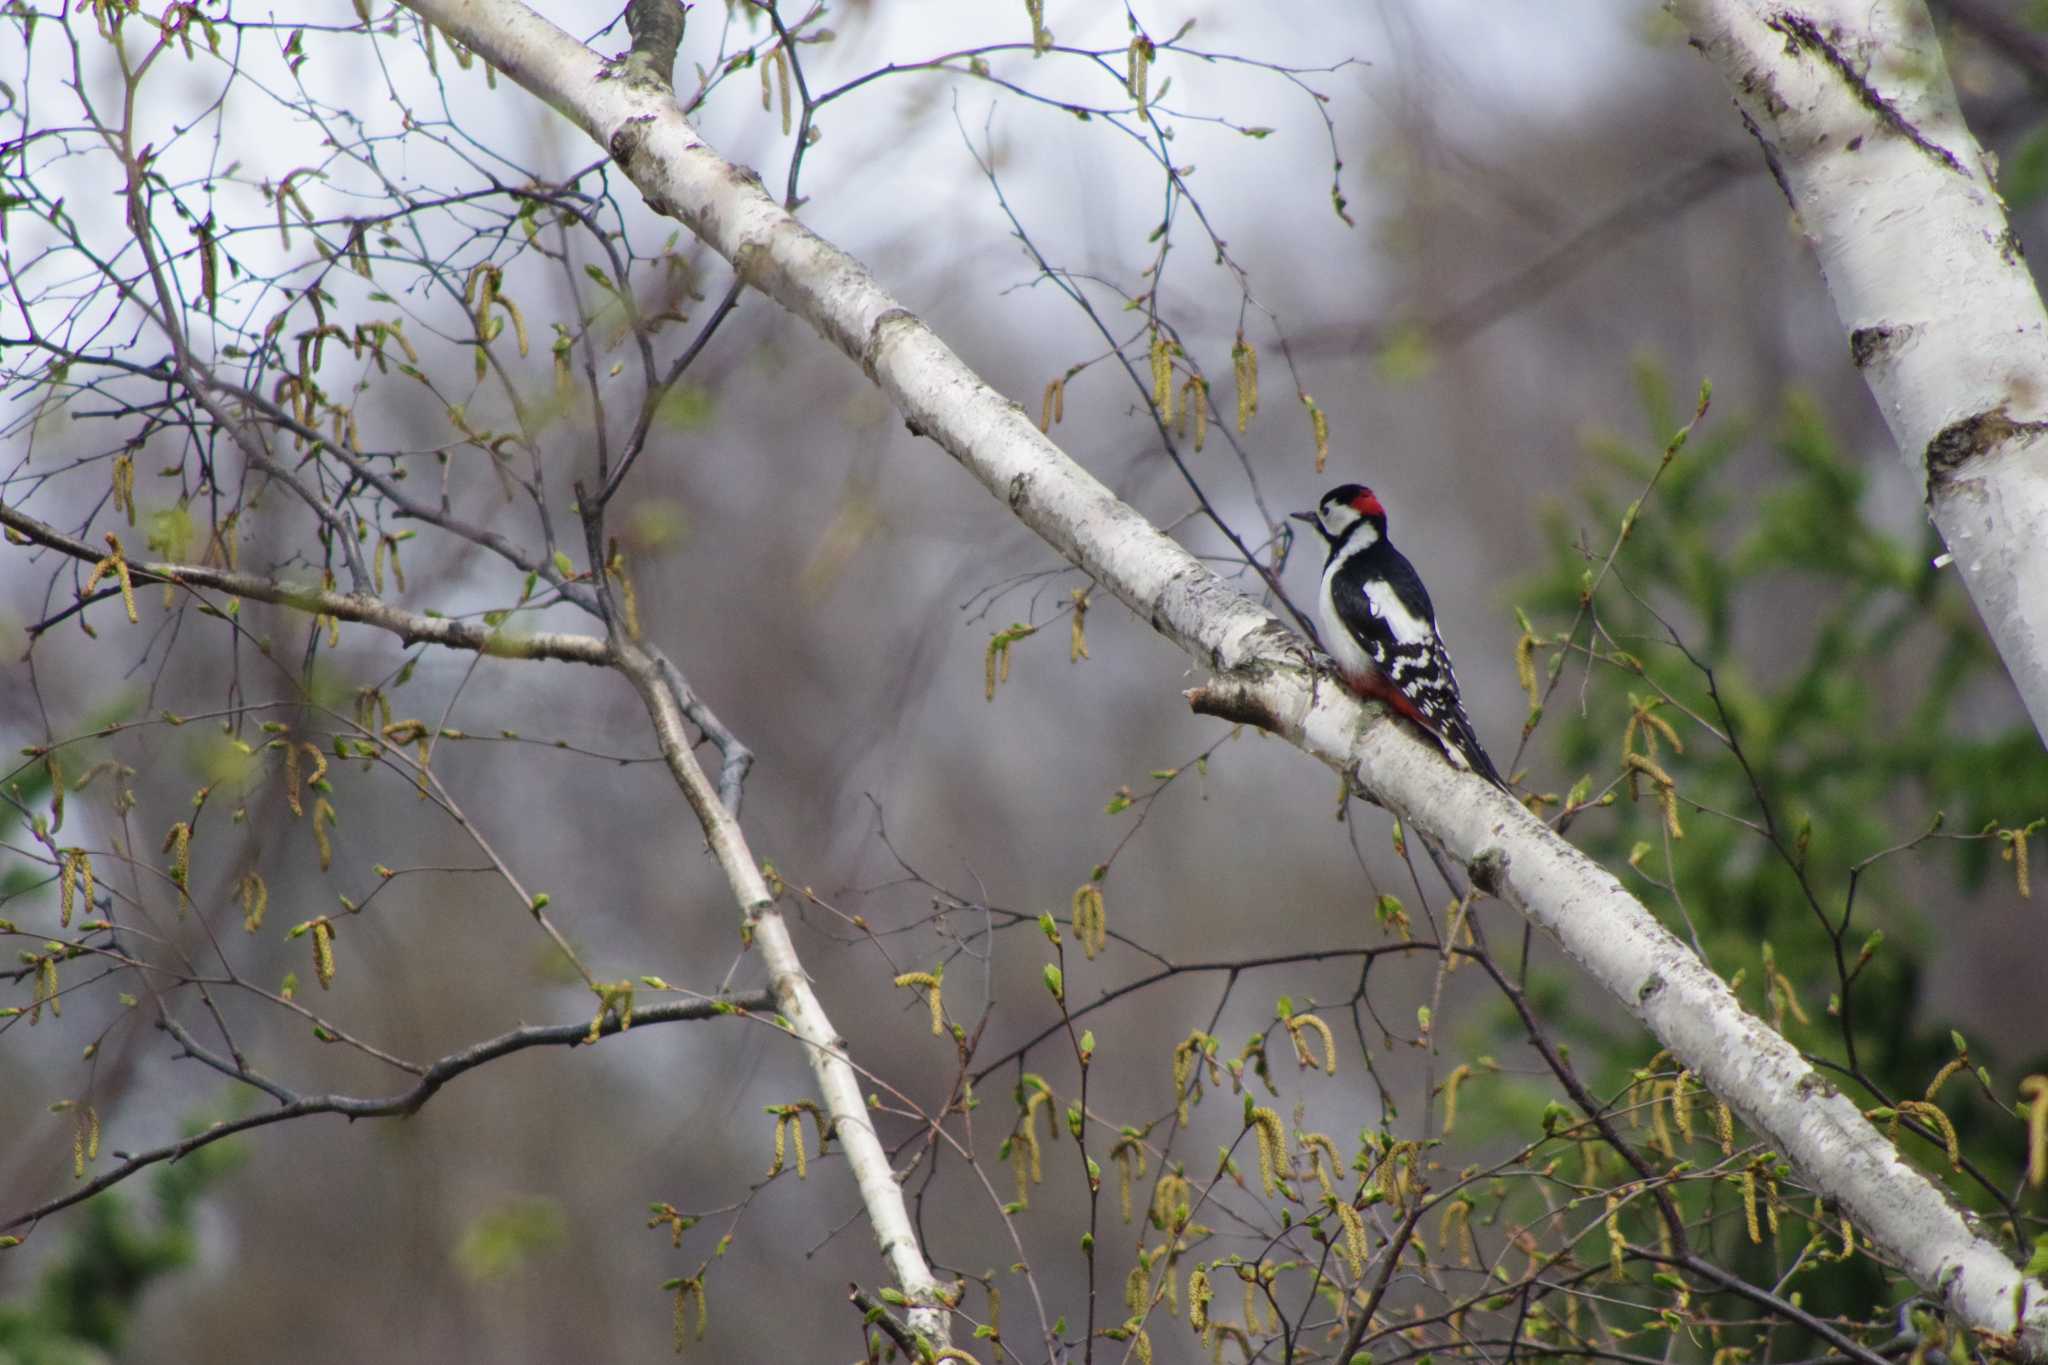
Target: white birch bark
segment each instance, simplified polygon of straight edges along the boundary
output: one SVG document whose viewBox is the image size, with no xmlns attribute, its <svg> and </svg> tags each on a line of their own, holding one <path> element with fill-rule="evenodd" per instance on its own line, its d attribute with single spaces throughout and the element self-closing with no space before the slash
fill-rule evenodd
<svg viewBox="0 0 2048 1365">
<path fill-rule="evenodd" d="M 988 386 L 852 258 L 803 227 L 762 190 L 758 178 L 705 146 L 665 90 L 609 78 L 597 56 L 515 0 L 404 0 L 607 146 L 653 205 L 678 217 L 754 285 L 809 322 L 888 393 L 912 429 L 932 438 L 1055 548 L 1218 677 L 1191 696 L 1201 710 L 1261 724 L 1334 767 L 1470 868 L 1477 882 L 1542 926 L 1600 985 L 1624 1003 L 1676 1057 L 1834 1200 L 1926 1290 L 1974 1327 L 2021 1335 L 2028 1354 L 2048 1358 L 2048 1291 L 2028 1281 L 1820 1075 L 1780 1036 L 1741 1008 L 1732 993 L 1607 872 L 1481 779 L 1454 771 L 1431 749 L 1312 670 L 1304 641 L 1127 506 L 1040 433 L 1021 407 Z"/>
<path fill-rule="evenodd" d="M 940 1350 L 949 1345 L 949 1317 L 940 1302 L 939 1288 L 920 1247 L 896 1174 L 869 1116 L 858 1076 L 803 967 L 788 926 L 741 829 L 698 762 L 682 710 L 653 657 L 631 642 L 615 640 L 619 669 L 630 680 L 649 711 L 664 760 L 699 821 L 763 957 L 780 1014 L 805 1051 L 837 1139 L 855 1179 L 877 1245 L 911 1306 L 907 1313 L 910 1329 Z"/>
<path fill-rule="evenodd" d="M 1933 25 L 1921 0 L 1813 0 L 1793 5 L 1755 0 L 1671 0 L 1672 7 L 1723 75 L 1819 260 L 1851 347 L 1904 459 L 1924 485 L 1930 513 L 2037 728 L 2048 738 L 2048 316 L 2006 217 L 1992 163 L 1962 121 Z"/>
</svg>

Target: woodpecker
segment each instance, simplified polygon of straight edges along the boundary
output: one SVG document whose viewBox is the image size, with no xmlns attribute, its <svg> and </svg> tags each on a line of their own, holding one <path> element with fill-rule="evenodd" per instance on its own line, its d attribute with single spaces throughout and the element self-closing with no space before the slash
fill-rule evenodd
<svg viewBox="0 0 2048 1365">
<path fill-rule="evenodd" d="M 1505 791 L 1507 787 L 1484 750 L 1463 707 L 1448 651 L 1437 629 L 1430 597 L 1411 563 L 1388 541 L 1386 510 L 1369 487 L 1346 483 L 1326 493 L 1315 511 L 1290 514 L 1316 527 L 1329 547 L 1318 596 L 1318 616 L 1325 643 L 1347 685 L 1362 696 L 1380 701 L 1430 734 L 1454 766 L 1473 771 Z"/>
</svg>

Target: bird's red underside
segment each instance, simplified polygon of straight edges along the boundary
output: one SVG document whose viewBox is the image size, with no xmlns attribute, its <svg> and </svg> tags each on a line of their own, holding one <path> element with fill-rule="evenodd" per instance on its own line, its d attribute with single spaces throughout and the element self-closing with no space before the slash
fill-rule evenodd
<svg viewBox="0 0 2048 1365">
<path fill-rule="evenodd" d="M 1436 729 L 1410 699 L 1395 689 L 1384 675 L 1376 673 L 1364 674 L 1343 670 L 1341 676 L 1350 689 L 1364 698 L 1382 702 L 1432 736 L 1436 736 Z"/>
</svg>

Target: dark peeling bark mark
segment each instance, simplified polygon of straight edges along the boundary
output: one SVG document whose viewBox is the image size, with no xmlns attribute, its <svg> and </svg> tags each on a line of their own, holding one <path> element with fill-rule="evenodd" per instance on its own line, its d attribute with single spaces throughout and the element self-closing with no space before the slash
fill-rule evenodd
<svg viewBox="0 0 2048 1365">
<path fill-rule="evenodd" d="M 637 155 L 644 138 L 643 124 L 651 120 L 652 115 L 630 118 L 612 134 L 607 145 L 608 152 L 631 177 L 633 172 L 633 161 Z"/>
<path fill-rule="evenodd" d="M 1665 988 L 1666 982 L 1661 973 L 1652 972 L 1637 989 L 1636 998 L 1638 1005 L 1646 1005 Z"/>
<path fill-rule="evenodd" d="M 1998 236 L 1996 244 L 2002 259 L 2009 265 L 2018 265 L 2024 260 L 2025 254 L 2024 248 L 2014 230 L 2009 225 Z"/>
<path fill-rule="evenodd" d="M 1911 336 L 1914 329 L 1907 325 L 1892 326 L 1880 325 L 1853 329 L 1850 338 L 1852 360 L 1857 369 L 1862 369 L 1898 350 Z"/>
<path fill-rule="evenodd" d="M 1796 1086 L 1797 1093 L 1803 1098 L 1819 1097 L 1824 1099 L 1834 1097 L 1839 1091 L 1826 1077 L 1815 1071 L 1809 1071 L 1801 1077 Z"/>
<path fill-rule="evenodd" d="M 2017 435 L 2048 433 L 2048 421 L 2015 421 L 2002 403 L 1998 408 L 1960 419 L 1944 428 L 1927 445 L 1924 458 L 1927 476 L 1926 496 L 1930 502 L 1938 490 L 1957 478 L 1966 464 L 1993 451 Z"/>
<path fill-rule="evenodd" d="M 1737 110 L 1745 128 L 1756 141 L 1762 151 L 1769 171 L 1789 206 L 1796 212 L 1798 207 L 1775 147 L 1765 136 L 1759 126 L 1746 109 L 1738 103 Z"/>
<path fill-rule="evenodd" d="M 1959 174 L 1968 174 L 1958 159 L 1945 148 L 1932 141 L 1905 119 L 1889 101 L 1873 87 L 1851 59 L 1829 39 L 1811 19 L 1797 13 L 1787 12 L 1765 22 L 1787 37 L 1787 54 L 1796 56 L 1802 48 L 1813 53 L 1835 70 L 1856 96 L 1885 129 L 1903 138 L 1947 168 Z"/>
<path fill-rule="evenodd" d="M 733 250 L 730 259 L 736 275 L 749 285 L 767 294 L 766 282 L 773 266 L 772 253 L 764 244 L 756 241 L 743 241 Z"/>
<path fill-rule="evenodd" d="M 1483 850 L 1469 863 L 1468 872 L 1473 885 L 1497 898 L 1503 898 L 1503 889 L 1506 885 L 1510 858 L 1506 850 L 1497 845 Z"/>
<path fill-rule="evenodd" d="M 862 342 L 858 358 L 864 372 L 870 381 L 879 384 L 878 361 L 891 329 L 898 326 L 918 327 L 922 325 L 916 316 L 903 307 L 891 307 L 880 313 L 869 327 L 867 336 Z M 912 430 L 918 430 L 913 423 Z"/>
<path fill-rule="evenodd" d="M 1213 686 L 1190 690 L 1186 695 L 1194 714 L 1211 716 L 1238 724 L 1246 724 L 1274 733 L 1282 733 L 1284 728 L 1280 717 L 1247 689 L 1232 687 L 1222 696 Z"/>
</svg>

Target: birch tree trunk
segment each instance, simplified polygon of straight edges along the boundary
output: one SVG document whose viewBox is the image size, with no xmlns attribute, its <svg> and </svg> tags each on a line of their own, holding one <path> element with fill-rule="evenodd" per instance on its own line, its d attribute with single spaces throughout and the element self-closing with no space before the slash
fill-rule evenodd
<svg viewBox="0 0 2048 1365">
<path fill-rule="evenodd" d="M 912 429 L 937 442 L 1049 544 L 1218 677 L 1189 696 L 1200 711 L 1261 725 L 1330 765 L 1467 866 L 1475 882 L 1543 927 L 1581 967 L 1635 1014 L 1680 1061 L 1790 1159 L 1925 1289 L 1971 1326 L 2019 1336 L 2025 1353 L 2048 1359 L 2048 1291 L 2030 1281 L 1863 1118 L 1854 1102 L 1817 1074 L 1784 1038 L 1742 1009 L 1730 990 L 1606 871 L 1482 779 L 1452 770 L 1437 753 L 1316 671 L 1304 641 L 1125 504 L 1048 440 L 1018 405 L 989 387 L 854 259 L 803 227 L 762 190 L 758 178 L 708 147 L 683 116 L 665 82 L 615 68 L 516 0 L 404 0 L 407 5 L 561 112 L 612 154 L 654 208 L 677 217 L 756 287 L 807 321 L 890 396 Z"/>
<path fill-rule="evenodd" d="M 1924 485 L 1929 511 L 2039 732 L 2048 738 L 2048 317 L 2005 213 L 1991 164 L 1960 116 L 1934 27 L 1921 0 L 1817 0 L 1796 6 L 1747 0 L 1672 0 L 1672 7 L 1732 87 L 1736 104 L 1818 256 L 1851 348 L 1902 455 Z"/>
</svg>

